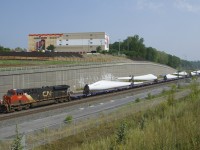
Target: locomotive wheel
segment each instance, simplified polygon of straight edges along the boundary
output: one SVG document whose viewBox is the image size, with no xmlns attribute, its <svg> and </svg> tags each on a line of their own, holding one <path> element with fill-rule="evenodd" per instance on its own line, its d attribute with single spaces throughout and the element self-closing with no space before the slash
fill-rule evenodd
<svg viewBox="0 0 200 150">
<path fill-rule="evenodd" d="M 14 108 L 10 108 L 12 109 L 8 112 L 15 112 L 15 109 Z"/>
<path fill-rule="evenodd" d="M 18 111 L 21 111 L 22 110 L 22 106 L 20 104 L 17 108 Z"/>
<path fill-rule="evenodd" d="M 9 112 L 7 108 L 2 106 L 0 109 L 1 111 L 0 112 L 3 113 L 8 113 Z"/>
<path fill-rule="evenodd" d="M 66 98 L 65 97 L 64 102 L 68 102 L 68 98 Z"/>
<path fill-rule="evenodd" d="M 25 105 L 24 109 L 26 110 L 30 108 L 30 104 L 26 104 L 28 105 Z"/>
<path fill-rule="evenodd" d="M 65 102 L 64 101 L 62 98 L 58 101 L 61 103 Z"/>
<path fill-rule="evenodd" d="M 59 100 L 57 99 L 55 99 L 55 104 L 57 104 Z"/>
</svg>

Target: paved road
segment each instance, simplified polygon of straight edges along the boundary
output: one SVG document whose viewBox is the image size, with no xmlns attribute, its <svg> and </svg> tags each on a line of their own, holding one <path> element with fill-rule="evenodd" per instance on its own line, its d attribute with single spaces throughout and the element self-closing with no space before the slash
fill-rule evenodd
<svg viewBox="0 0 200 150">
<path fill-rule="evenodd" d="M 159 87 L 145 92 L 139 93 L 133 96 L 129 96 L 124 98 L 114 99 L 109 101 L 98 103 L 93 104 L 88 106 L 78 105 L 73 109 L 72 110 L 68 110 L 64 113 L 54 115 L 47 117 L 25 122 L 18 124 L 19 133 L 23 133 L 32 132 L 32 131 L 57 124 L 59 125 L 59 124 L 63 123 L 63 122 L 66 117 L 66 116 L 70 115 L 74 118 L 72 119 L 80 119 L 84 116 L 91 115 L 99 112 L 106 111 L 110 111 L 123 105 L 135 100 L 136 98 L 140 98 L 141 99 L 147 97 L 148 94 L 151 93 L 151 95 L 155 95 L 161 93 L 164 89 L 166 90 L 170 88 L 166 86 L 166 87 L 159 88 Z M 3 139 L 8 138 L 14 135 L 15 135 L 15 133 L 16 125 L 10 125 L 12 126 L 8 126 L 0 128 L 0 139 Z"/>
</svg>

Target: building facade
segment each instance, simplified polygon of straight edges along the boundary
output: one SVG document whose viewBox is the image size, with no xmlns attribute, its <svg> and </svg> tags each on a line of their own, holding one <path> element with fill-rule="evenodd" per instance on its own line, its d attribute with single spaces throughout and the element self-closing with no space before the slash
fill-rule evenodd
<svg viewBox="0 0 200 150">
<path fill-rule="evenodd" d="M 108 51 L 109 49 L 109 36 L 104 32 L 85 32 L 81 33 L 69 33 L 49 34 L 29 34 L 28 37 L 28 50 L 31 51 L 44 50 L 50 45 L 54 45 L 55 47 L 55 51 L 62 52 L 87 52 L 96 51 L 97 49 L 97 47 L 101 47 L 102 50 L 104 50 Z"/>
</svg>

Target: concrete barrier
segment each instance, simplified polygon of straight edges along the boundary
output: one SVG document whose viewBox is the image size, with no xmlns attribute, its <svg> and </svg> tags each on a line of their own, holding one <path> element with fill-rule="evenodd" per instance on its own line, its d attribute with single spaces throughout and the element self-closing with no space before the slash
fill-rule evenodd
<svg viewBox="0 0 200 150">
<path fill-rule="evenodd" d="M 135 62 L 127 63 L 104 64 L 72 65 L 60 66 L 38 67 L 23 67 L 12 69 L 5 69 L 0 71 L 0 99 L 2 99 L 2 96 L 6 93 L 8 89 L 12 89 L 29 88 L 47 86 L 55 85 L 64 84 L 70 85 L 72 91 L 79 90 L 83 88 L 85 84 L 89 84 L 103 79 L 108 80 L 114 80 L 118 77 L 133 75 L 137 75 L 148 74 L 150 73 L 156 75 L 162 75 L 175 72 L 176 70 L 170 67 L 163 65 L 147 62 L 133 61 Z"/>
</svg>

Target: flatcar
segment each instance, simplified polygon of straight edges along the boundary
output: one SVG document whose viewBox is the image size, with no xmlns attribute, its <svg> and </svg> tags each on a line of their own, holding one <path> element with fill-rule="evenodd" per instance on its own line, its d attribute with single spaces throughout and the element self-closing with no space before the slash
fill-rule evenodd
<svg viewBox="0 0 200 150">
<path fill-rule="evenodd" d="M 119 91 L 124 89 L 124 90 L 139 84 L 141 85 L 144 82 L 129 82 L 113 81 L 102 80 L 97 82 L 96 82 L 92 84 L 86 84 L 83 91 L 83 94 L 87 94 L 87 95 L 91 94 L 93 95 L 99 93 L 107 93 L 115 91 Z"/>
<path fill-rule="evenodd" d="M 70 86 L 66 85 L 59 85 L 55 86 L 48 86 L 39 88 L 21 89 L 12 89 L 8 90 L 7 94 L 4 95 L 3 98 L 0 103 L 0 112 L 12 112 L 16 110 L 28 109 L 31 107 L 38 106 L 46 104 L 62 102 L 66 101 L 70 101 Z"/>
</svg>

